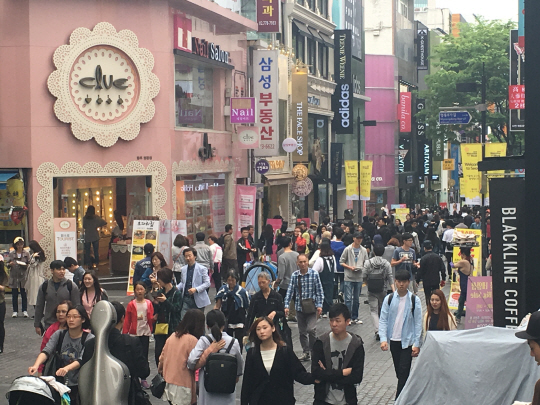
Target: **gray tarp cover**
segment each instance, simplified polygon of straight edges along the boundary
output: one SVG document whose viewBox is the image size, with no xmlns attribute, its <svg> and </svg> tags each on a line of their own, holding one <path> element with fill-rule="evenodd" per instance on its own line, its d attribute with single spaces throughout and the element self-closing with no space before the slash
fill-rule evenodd
<svg viewBox="0 0 540 405">
<path fill-rule="evenodd" d="M 431 404 L 460 405 L 510 405 L 515 401 L 531 402 L 536 381 L 540 378 L 539 367 L 530 355 L 530 350 L 526 341 L 515 337 L 515 330 L 491 327 L 482 327 L 477 329 L 459 331 L 429 332 L 418 357 L 414 364 L 409 378 L 395 405 Z"/>
</svg>

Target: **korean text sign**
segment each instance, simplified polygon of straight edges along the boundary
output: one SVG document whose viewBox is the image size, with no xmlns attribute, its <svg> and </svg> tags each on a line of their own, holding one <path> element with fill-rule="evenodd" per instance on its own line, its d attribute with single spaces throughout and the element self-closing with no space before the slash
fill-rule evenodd
<svg viewBox="0 0 540 405">
<path fill-rule="evenodd" d="M 275 33 L 280 32 L 280 5 L 281 1 L 277 0 L 257 0 L 257 16 L 258 32 Z"/>
<path fill-rule="evenodd" d="M 278 82 L 279 78 L 278 69 L 278 63 L 279 51 L 275 50 L 255 50 L 253 53 L 253 89 L 256 100 L 257 119 L 256 121 L 260 131 L 260 142 L 259 149 L 255 150 L 255 156 L 275 156 L 279 155 L 279 136 L 278 95 Z"/>
</svg>

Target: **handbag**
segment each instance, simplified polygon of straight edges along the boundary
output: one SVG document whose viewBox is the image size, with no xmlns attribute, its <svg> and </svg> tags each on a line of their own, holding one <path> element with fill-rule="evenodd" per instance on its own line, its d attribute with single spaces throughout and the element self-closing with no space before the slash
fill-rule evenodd
<svg viewBox="0 0 540 405">
<path fill-rule="evenodd" d="M 152 380 L 150 389 L 153 396 L 157 398 L 161 398 L 163 395 L 166 386 L 166 382 L 162 375 L 158 373 Z"/>
<path fill-rule="evenodd" d="M 154 335 L 168 335 L 169 333 L 169 327 L 171 315 L 170 310 L 169 313 L 169 318 L 167 323 L 157 323 L 154 330 Z M 173 293 L 173 302 L 174 300 L 174 295 L 176 294 L 176 290 Z"/>
<path fill-rule="evenodd" d="M 315 304 L 313 298 L 310 298 L 302 299 L 302 290 L 301 286 L 300 275 L 298 277 L 298 288 L 299 296 L 302 312 L 303 314 L 308 315 L 314 314 L 316 313 L 316 309 Z"/>
</svg>

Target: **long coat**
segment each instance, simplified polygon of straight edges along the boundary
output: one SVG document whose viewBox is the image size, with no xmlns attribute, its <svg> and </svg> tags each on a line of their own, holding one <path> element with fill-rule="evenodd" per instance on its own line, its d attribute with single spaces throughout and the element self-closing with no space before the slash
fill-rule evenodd
<svg viewBox="0 0 540 405">
<path fill-rule="evenodd" d="M 14 250 L 9 253 L 6 263 L 10 267 L 9 282 L 9 288 L 25 288 L 28 266 L 31 260 L 30 253 L 24 250 L 23 251 L 20 258 L 17 255 L 16 251 Z M 26 266 L 23 266 L 16 263 L 17 261 L 26 263 Z M 13 261 L 14 265 L 10 265 Z"/>
</svg>

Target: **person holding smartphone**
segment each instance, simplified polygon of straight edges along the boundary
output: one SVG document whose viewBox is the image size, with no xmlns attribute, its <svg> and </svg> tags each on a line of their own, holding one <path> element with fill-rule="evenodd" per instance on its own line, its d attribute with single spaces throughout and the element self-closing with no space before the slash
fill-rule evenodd
<svg viewBox="0 0 540 405">
<path fill-rule="evenodd" d="M 409 272 L 411 281 L 408 287 L 412 293 L 416 293 L 418 290 L 418 286 L 415 280 L 415 275 L 419 265 L 417 262 L 416 253 L 414 249 L 412 249 L 413 241 L 413 235 L 410 233 L 404 233 L 402 237 L 403 243 L 402 247 L 396 248 L 390 265 L 395 268 L 396 273 L 401 270 L 405 270 Z"/>
</svg>

